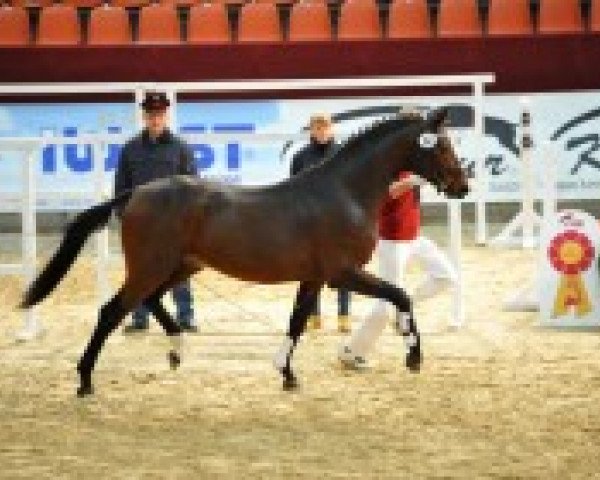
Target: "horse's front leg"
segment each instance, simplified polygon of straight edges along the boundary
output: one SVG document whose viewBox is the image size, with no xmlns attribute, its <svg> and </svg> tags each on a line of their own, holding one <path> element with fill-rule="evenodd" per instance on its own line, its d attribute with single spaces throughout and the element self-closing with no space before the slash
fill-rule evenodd
<svg viewBox="0 0 600 480">
<path fill-rule="evenodd" d="M 306 329 L 307 320 L 317 301 L 318 294 L 322 287 L 321 283 L 302 282 L 298 290 L 293 310 L 290 318 L 289 329 L 286 338 L 277 353 L 274 359 L 275 366 L 283 377 L 283 386 L 284 390 L 292 390 L 298 387 L 298 382 L 292 368 L 292 355 L 299 339 Z"/>
<path fill-rule="evenodd" d="M 413 372 L 419 372 L 422 361 L 422 357 L 420 337 L 414 317 L 412 309 L 412 303 L 407 293 L 402 289 L 373 275 L 359 269 L 351 271 L 345 272 L 337 279 L 329 284 L 334 288 L 338 288 L 343 287 L 360 294 L 385 300 L 391 303 L 396 307 L 398 314 L 398 323 L 401 329 L 406 349 L 406 365 L 409 370 Z"/>
</svg>

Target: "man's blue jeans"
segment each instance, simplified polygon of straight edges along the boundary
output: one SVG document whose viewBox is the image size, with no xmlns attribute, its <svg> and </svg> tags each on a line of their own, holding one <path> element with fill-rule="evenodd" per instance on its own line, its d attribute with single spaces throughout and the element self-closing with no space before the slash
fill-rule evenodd
<svg viewBox="0 0 600 480">
<path fill-rule="evenodd" d="M 176 318 L 178 322 L 183 325 L 193 325 L 194 319 L 192 298 L 190 281 L 188 280 L 174 287 L 171 291 L 176 307 Z M 140 327 L 146 327 L 148 324 L 149 311 L 143 304 L 133 312 L 133 325 Z"/>
<path fill-rule="evenodd" d="M 348 316 L 350 308 L 350 293 L 347 289 L 340 288 L 338 291 L 338 316 Z M 310 313 L 313 315 L 320 315 L 320 293 L 317 298 L 314 310 Z"/>
</svg>

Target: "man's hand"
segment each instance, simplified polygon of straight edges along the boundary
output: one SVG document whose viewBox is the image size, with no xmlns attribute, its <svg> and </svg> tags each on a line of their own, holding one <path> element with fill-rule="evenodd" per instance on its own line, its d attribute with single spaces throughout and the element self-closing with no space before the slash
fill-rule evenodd
<svg viewBox="0 0 600 480">
<path fill-rule="evenodd" d="M 407 191 L 415 187 L 419 187 L 423 186 L 426 182 L 420 177 L 416 175 L 412 174 L 410 176 L 403 178 L 392 183 L 389 187 L 388 193 L 391 198 L 397 198 Z"/>
<path fill-rule="evenodd" d="M 410 178 L 406 178 L 393 182 L 389 187 L 388 193 L 391 198 L 397 198 L 409 190 L 414 186 Z"/>
</svg>

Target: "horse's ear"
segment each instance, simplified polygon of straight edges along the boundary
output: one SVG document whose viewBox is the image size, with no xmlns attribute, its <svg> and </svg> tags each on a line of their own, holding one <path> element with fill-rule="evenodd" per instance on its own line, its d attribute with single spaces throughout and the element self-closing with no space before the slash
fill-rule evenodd
<svg viewBox="0 0 600 480">
<path fill-rule="evenodd" d="M 447 107 L 441 107 L 432 112 L 429 118 L 429 122 L 432 127 L 433 131 L 439 131 L 446 123 L 449 117 L 449 111 Z"/>
</svg>

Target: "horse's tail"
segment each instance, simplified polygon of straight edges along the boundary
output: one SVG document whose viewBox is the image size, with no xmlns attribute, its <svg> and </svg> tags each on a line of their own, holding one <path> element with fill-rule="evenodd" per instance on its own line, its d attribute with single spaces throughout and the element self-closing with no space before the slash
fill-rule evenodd
<svg viewBox="0 0 600 480">
<path fill-rule="evenodd" d="M 68 226 L 62 241 L 58 249 L 42 271 L 27 289 L 20 304 L 20 308 L 29 308 L 39 303 L 50 294 L 63 278 L 81 251 L 86 240 L 93 232 L 99 230 L 107 224 L 115 207 L 125 204 L 130 198 L 133 191 L 129 190 L 112 199 L 92 207 L 78 214 Z"/>
</svg>

